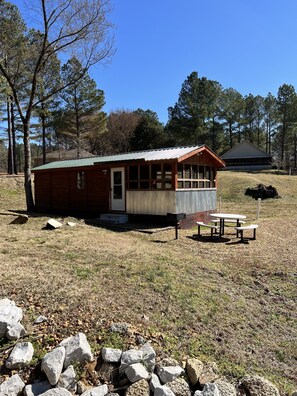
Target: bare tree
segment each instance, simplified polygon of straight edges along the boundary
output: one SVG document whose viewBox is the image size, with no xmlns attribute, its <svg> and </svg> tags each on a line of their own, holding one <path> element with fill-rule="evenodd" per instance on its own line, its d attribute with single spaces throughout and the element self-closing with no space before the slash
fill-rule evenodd
<svg viewBox="0 0 297 396">
<path fill-rule="evenodd" d="M 21 19 L 16 7 L 3 0 L 0 3 L 0 72 L 4 77 L 11 89 L 23 127 L 25 189 L 27 210 L 31 211 L 35 209 L 32 191 L 31 170 L 30 125 L 33 112 L 36 107 L 64 88 L 63 84 L 47 91 L 44 97 L 40 98 L 37 94 L 38 81 L 43 71 L 53 56 L 76 56 L 83 66 L 79 75 L 73 75 L 71 80 L 66 85 L 70 85 L 78 81 L 92 65 L 110 58 L 112 54 L 113 41 L 111 35 L 111 23 L 107 20 L 107 16 L 111 10 L 110 0 L 34 0 L 30 2 L 36 15 L 35 27 L 39 21 L 40 40 L 32 40 L 32 29 L 23 33 L 22 28 L 18 30 L 16 35 L 14 28 L 15 18 Z M 24 99 L 24 89 L 27 93 Z"/>
</svg>

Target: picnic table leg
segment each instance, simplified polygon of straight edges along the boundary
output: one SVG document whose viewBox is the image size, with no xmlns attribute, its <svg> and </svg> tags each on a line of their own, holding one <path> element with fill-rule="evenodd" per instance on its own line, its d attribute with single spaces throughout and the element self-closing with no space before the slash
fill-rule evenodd
<svg viewBox="0 0 297 396">
<path fill-rule="evenodd" d="M 237 227 L 241 226 L 240 225 L 240 222 L 238 218 L 237 220 Z M 236 235 L 237 239 L 239 236 L 239 232 L 240 231 L 236 230 Z"/>
<path fill-rule="evenodd" d="M 220 220 L 220 227 L 219 236 L 221 237 L 224 233 L 224 220 L 222 217 Z"/>
</svg>

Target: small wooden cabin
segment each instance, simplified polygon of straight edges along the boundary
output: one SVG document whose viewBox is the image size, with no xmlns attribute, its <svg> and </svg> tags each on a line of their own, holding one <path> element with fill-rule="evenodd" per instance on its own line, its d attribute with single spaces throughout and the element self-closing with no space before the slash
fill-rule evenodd
<svg viewBox="0 0 297 396">
<path fill-rule="evenodd" d="M 226 164 L 225 170 L 244 170 L 249 171 L 256 170 L 271 169 L 272 157 L 264 151 L 251 143 L 247 141 L 243 141 L 226 152 L 221 156 L 221 160 L 222 158 Z"/>
<path fill-rule="evenodd" d="M 204 145 L 200 146 L 181 147 L 151 150 L 114 155 L 73 160 L 52 162 L 33 169 L 35 184 L 35 202 L 37 211 L 44 212 L 81 215 L 91 217 L 97 217 L 105 213 L 124 213 L 130 216 L 156 216 L 166 218 L 168 213 L 186 213 L 187 221 L 191 220 L 204 219 L 208 214 L 216 209 L 216 201 L 217 183 L 216 179 L 217 169 L 224 166 L 224 162 L 210 149 Z"/>
</svg>

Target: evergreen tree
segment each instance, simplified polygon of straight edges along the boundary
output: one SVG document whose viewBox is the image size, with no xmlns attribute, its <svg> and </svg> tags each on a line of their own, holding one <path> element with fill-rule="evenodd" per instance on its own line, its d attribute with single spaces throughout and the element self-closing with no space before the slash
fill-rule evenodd
<svg viewBox="0 0 297 396">
<path fill-rule="evenodd" d="M 225 120 L 224 124 L 226 139 L 226 149 L 232 148 L 235 142 L 236 137 L 236 133 L 240 133 L 240 127 L 241 119 L 243 111 L 244 104 L 242 95 L 239 92 L 232 88 L 228 88 L 223 90 L 220 101 L 221 113 L 220 115 L 221 119 Z"/>
<path fill-rule="evenodd" d="M 264 112 L 265 134 L 266 137 L 265 142 L 265 151 L 269 154 L 273 153 L 272 152 L 272 139 L 274 135 L 275 127 L 277 124 L 277 114 L 276 99 L 271 93 L 267 93 L 269 94 L 264 98 Z"/>
<path fill-rule="evenodd" d="M 290 165 L 291 155 L 296 158 L 296 150 L 292 154 L 292 147 L 294 147 L 294 138 L 296 135 L 297 107 L 297 97 L 295 89 L 292 85 L 284 84 L 278 89 L 277 100 L 277 106 L 279 117 L 279 122 L 280 122 L 276 136 L 275 143 L 274 141 L 275 152 L 282 166 L 287 167 Z"/>
<path fill-rule="evenodd" d="M 135 111 L 135 113 L 139 119 L 138 123 L 130 140 L 130 147 L 131 151 L 145 150 L 159 148 L 164 146 L 165 139 L 164 134 L 164 128 L 161 122 L 160 122 L 156 113 L 150 110 L 145 110 L 139 109 Z"/>
<path fill-rule="evenodd" d="M 101 110 L 105 103 L 103 90 L 97 89 L 95 81 L 86 73 L 76 83 L 69 85 L 68 82 L 73 80 L 75 76 L 82 74 L 82 64 L 75 58 L 71 58 L 62 68 L 62 77 L 63 83 L 66 87 L 60 95 L 64 103 L 64 107 L 63 111 L 62 120 L 63 129 L 61 133 L 69 138 L 74 142 L 74 146 L 77 150 L 77 158 L 80 158 L 80 152 L 82 148 L 86 148 L 87 141 L 91 142 L 98 138 L 106 129 L 106 114 Z"/>
<path fill-rule="evenodd" d="M 199 78 L 197 72 L 193 72 L 187 78 L 183 84 L 180 92 L 178 100 L 174 107 L 169 107 L 168 111 L 169 115 L 169 120 L 166 129 L 173 137 L 177 144 L 211 144 L 212 138 L 208 124 L 209 120 L 214 120 L 218 107 L 218 94 L 220 91 L 220 85 L 215 81 L 209 80 L 205 77 Z"/>
</svg>

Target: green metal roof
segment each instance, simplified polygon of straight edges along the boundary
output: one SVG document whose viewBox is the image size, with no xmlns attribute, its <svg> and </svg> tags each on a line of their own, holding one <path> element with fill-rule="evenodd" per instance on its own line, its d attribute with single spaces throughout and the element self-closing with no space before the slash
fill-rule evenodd
<svg viewBox="0 0 297 396">
<path fill-rule="evenodd" d="M 153 161 L 164 160 L 177 159 L 194 151 L 204 146 L 199 144 L 199 146 L 177 147 L 171 148 L 167 148 L 135 152 L 113 155 L 69 160 L 51 162 L 44 165 L 39 166 L 32 169 L 34 171 L 54 169 L 60 169 L 69 168 L 90 166 L 98 164 L 108 163 L 112 163 L 130 161 L 136 160 Z"/>
</svg>

